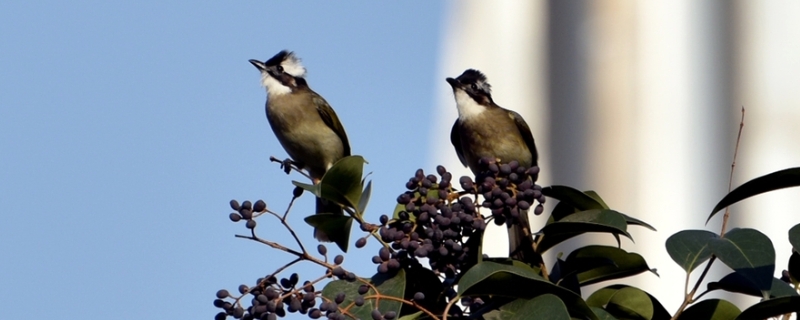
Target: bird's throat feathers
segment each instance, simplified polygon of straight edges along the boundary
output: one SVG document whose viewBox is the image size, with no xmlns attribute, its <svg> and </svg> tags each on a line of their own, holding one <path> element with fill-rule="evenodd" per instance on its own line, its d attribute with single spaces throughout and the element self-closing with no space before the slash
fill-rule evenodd
<svg viewBox="0 0 800 320">
<path fill-rule="evenodd" d="M 480 104 L 476 101 L 467 93 L 463 90 L 455 90 L 454 94 L 460 119 L 464 120 L 472 118 L 479 115 L 487 109 L 487 107 Z"/>
<path fill-rule="evenodd" d="M 266 89 L 268 96 L 277 96 L 293 92 L 291 87 L 285 85 L 265 72 L 261 73 L 261 80 L 262 84 Z"/>
</svg>

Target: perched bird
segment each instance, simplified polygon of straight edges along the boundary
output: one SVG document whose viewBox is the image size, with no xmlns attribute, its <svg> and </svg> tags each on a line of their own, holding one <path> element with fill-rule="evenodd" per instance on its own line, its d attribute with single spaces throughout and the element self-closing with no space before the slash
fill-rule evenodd
<svg viewBox="0 0 800 320">
<path fill-rule="evenodd" d="M 267 90 L 266 115 L 271 128 L 282 146 L 299 168 L 307 170 L 314 184 L 318 183 L 326 172 L 336 161 L 352 154 L 346 133 L 335 112 L 324 98 L 309 88 L 305 78 L 306 70 L 297 56 L 292 52 L 284 50 L 264 62 L 253 59 L 249 60 L 261 73 L 261 83 Z M 325 213 L 344 214 L 340 205 L 317 197 L 316 214 Z M 315 238 L 321 241 L 330 241 L 326 233 L 315 229 L 314 234 Z"/>
<path fill-rule="evenodd" d="M 522 166 L 529 167 L 537 165 L 538 156 L 533 137 L 529 127 L 521 116 L 516 112 L 502 108 L 493 101 L 491 94 L 491 88 L 485 75 L 479 71 L 473 69 L 469 69 L 456 78 L 445 79 L 452 87 L 459 115 L 451 130 L 451 141 L 462 164 L 469 167 L 475 175 L 479 173 L 479 160 L 486 157 L 494 159 L 499 159 L 505 163 L 515 160 Z M 523 252 L 529 249 L 532 241 L 523 229 L 530 230 L 527 214 L 520 214 L 520 223 L 509 229 L 509 250 L 510 256 L 522 260 Z"/>
</svg>

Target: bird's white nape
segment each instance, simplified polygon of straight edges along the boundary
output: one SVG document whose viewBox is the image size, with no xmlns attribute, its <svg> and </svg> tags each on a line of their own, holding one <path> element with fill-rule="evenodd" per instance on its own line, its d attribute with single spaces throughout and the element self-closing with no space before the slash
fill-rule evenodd
<svg viewBox="0 0 800 320">
<path fill-rule="evenodd" d="M 261 79 L 262 85 L 266 88 L 268 96 L 276 96 L 291 93 L 292 89 L 290 87 L 286 86 L 276 79 L 272 77 L 266 72 L 261 72 Z"/>
<path fill-rule="evenodd" d="M 304 77 L 306 74 L 306 69 L 301 63 L 300 59 L 292 53 L 291 53 L 280 63 L 285 72 L 295 77 Z"/>
<path fill-rule="evenodd" d="M 478 103 L 463 90 L 461 89 L 454 90 L 454 94 L 457 105 L 460 120 L 461 119 L 468 119 L 476 116 L 480 114 L 487 109 L 486 107 Z"/>
</svg>

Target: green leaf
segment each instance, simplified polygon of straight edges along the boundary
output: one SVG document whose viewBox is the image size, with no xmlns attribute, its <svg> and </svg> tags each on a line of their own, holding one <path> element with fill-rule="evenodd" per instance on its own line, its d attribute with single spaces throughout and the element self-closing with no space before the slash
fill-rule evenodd
<svg viewBox="0 0 800 320">
<path fill-rule="evenodd" d="M 650 271 L 657 275 L 655 271 L 650 269 L 641 255 L 634 253 L 629 253 L 624 250 L 615 247 L 605 246 L 587 246 L 577 249 L 570 253 L 565 262 L 571 266 L 593 264 L 595 267 L 585 271 L 581 272 L 577 275 L 579 283 L 583 286 L 609 280 L 631 276 L 646 271 Z M 608 261 L 607 263 L 597 263 L 599 259 L 604 259 Z"/>
<path fill-rule="evenodd" d="M 595 191 L 591 190 L 586 190 L 588 191 L 583 191 L 583 193 L 595 200 L 597 203 L 601 205 L 602 209 L 608 209 L 610 208 L 599 195 Z"/>
<path fill-rule="evenodd" d="M 591 307 L 592 311 L 597 315 L 599 319 L 604 320 L 618 320 L 615 317 L 603 309 L 598 307 Z"/>
<path fill-rule="evenodd" d="M 794 296 L 790 297 L 784 297 L 762 301 L 744 310 L 736 319 L 746 320 L 757 319 L 763 319 L 780 316 L 787 313 L 800 312 L 800 296 Z"/>
<path fill-rule="evenodd" d="M 649 299 L 650 308 L 644 307 L 645 311 L 651 309 L 652 309 L 653 314 L 651 319 L 658 320 L 667 320 L 671 318 L 671 316 L 657 299 L 648 293 L 636 288 L 625 285 L 612 285 L 596 291 L 585 301 L 591 308 L 601 308 L 606 307 L 605 311 L 620 319 L 626 319 L 630 318 L 630 310 L 620 310 L 620 305 L 617 303 L 612 305 L 616 295 L 623 289 L 632 289 L 637 290 L 645 294 Z M 625 301 L 625 297 L 621 297 L 615 301 Z M 639 303 L 647 303 L 643 300 L 640 300 Z M 625 295 L 629 296 L 632 294 L 627 294 Z M 633 319 L 638 318 L 634 316 Z"/>
<path fill-rule="evenodd" d="M 553 198 L 570 205 L 579 211 L 583 211 L 593 209 L 598 209 L 600 210 L 605 209 L 603 205 L 588 195 L 576 189 L 567 186 L 555 185 L 542 188 L 542 192 L 545 196 Z"/>
<path fill-rule="evenodd" d="M 322 178 L 319 184 L 320 191 L 319 195 L 321 198 L 328 199 L 349 207 L 356 208 L 360 200 L 363 186 L 362 185 L 363 166 L 366 162 L 362 156 L 348 156 L 337 161 L 325 174 Z"/>
<path fill-rule="evenodd" d="M 754 229 L 741 229 L 737 228 L 731 230 L 721 238 L 715 239 L 710 242 L 710 248 L 713 254 L 729 267 L 749 280 L 762 292 L 762 296 L 767 297 L 772 284 L 773 275 L 775 267 L 775 252 L 772 243 L 768 237 L 762 233 Z"/>
<path fill-rule="evenodd" d="M 320 185 L 316 185 L 303 183 L 296 181 L 292 181 L 293 185 L 294 185 L 303 189 L 313 194 L 318 197 L 320 193 L 319 186 Z"/>
<path fill-rule="evenodd" d="M 725 291 L 745 294 L 757 297 L 762 297 L 763 295 L 759 288 L 740 273 L 734 272 L 725 276 L 717 282 L 710 282 L 707 286 L 708 290 L 711 291 L 720 289 Z M 771 283 L 770 298 L 789 296 L 798 296 L 797 292 L 789 285 L 779 279 L 773 277 Z"/>
<path fill-rule="evenodd" d="M 345 292 L 345 300 L 339 305 L 341 309 L 346 309 L 357 318 L 364 319 L 372 319 L 371 314 L 372 310 L 377 309 L 384 313 L 390 311 L 394 311 L 399 314 L 401 307 L 401 302 L 385 299 L 375 299 L 382 296 L 403 297 L 406 283 L 405 274 L 405 270 L 400 270 L 396 273 L 392 274 L 376 274 L 370 279 L 359 278 L 358 280 L 351 282 L 344 280 L 337 280 L 329 282 L 322 291 L 322 296 L 332 300 L 341 292 Z M 354 300 L 358 295 L 358 288 L 366 282 L 370 283 L 372 286 L 365 296 L 365 304 L 360 307 L 354 306 Z"/>
<path fill-rule="evenodd" d="M 624 217 L 618 212 L 611 210 L 606 210 L 592 209 L 571 214 L 558 221 L 548 224 L 539 232 L 545 236 L 537 247 L 537 253 L 542 253 L 554 246 L 575 236 L 588 232 L 601 232 L 615 234 L 622 234 L 632 240 L 627 231 L 627 224 Z"/>
<path fill-rule="evenodd" d="M 416 292 L 422 292 L 426 298 L 421 301 L 413 301 L 417 304 L 434 313 L 440 313 L 444 311 L 447 303 L 441 294 L 444 290 L 444 286 L 438 276 L 431 270 L 423 267 L 419 265 L 415 265 L 406 270 L 406 285 L 404 299 L 411 301 Z M 403 304 L 401 314 L 413 313 L 419 310 L 416 306 Z"/>
<path fill-rule="evenodd" d="M 624 318 L 639 319 L 653 319 L 654 313 L 653 305 L 648 295 L 643 291 L 637 288 L 631 287 L 622 288 L 613 295 L 606 306 L 606 310 L 613 315 Z"/>
<path fill-rule="evenodd" d="M 680 315 L 678 319 L 681 320 L 705 319 L 712 320 L 733 320 L 741 313 L 740 309 L 730 302 L 725 300 L 717 299 L 708 299 L 700 302 L 689 307 Z"/>
<path fill-rule="evenodd" d="M 619 213 L 624 216 L 628 225 L 636 225 L 644 227 L 653 231 L 658 231 L 653 226 L 641 220 L 627 215 L 622 213 Z"/>
<path fill-rule="evenodd" d="M 371 196 L 372 188 L 372 181 L 368 181 L 367 185 L 361 195 L 359 200 L 357 209 L 358 214 L 363 215 L 369 202 Z"/>
<path fill-rule="evenodd" d="M 800 281 L 800 253 L 794 251 L 791 256 L 789 262 L 788 267 L 788 271 L 791 279 L 790 279 L 793 284 L 795 284 Z"/>
<path fill-rule="evenodd" d="M 514 320 L 518 319 L 521 320 L 530 319 L 531 314 L 543 319 L 564 320 L 570 320 L 570 315 L 564 303 L 559 297 L 552 294 L 544 294 L 532 299 L 523 301 L 517 309 L 518 312 L 512 317 L 508 318 Z"/>
<path fill-rule="evenodd" d="M 800 186 L 800 167 L 795 167 L 778 171 L 753 179 L 741 185 L 726 195 L 713 209 L 706 223 L 720 210 L 744 199 L 763 193 L 789 187 Z"/>
<path fill-rule="evenodd" d="M 708 244 L 713 240 L 718 239 L 718 234 L 704 230 L 684 230 L 670 236 L 666 241 L 666 248 L 671 258 L 688 273 L 692 272 L 696 267 L 709 259 L 712 254 Z"/>
<path fill-rule="evenodd" d="M 798 224 L 794 226 L 789 230 L 789 241 L 790 243 L 793 247 L 795 251 L 800 251 L 800 224 Z"/>
<path fill-rule="evenodd" d="M 606 263 L 613 264 L 610 260 L 604 259 L 601 261 L 589 261 L 586 263 L 580 263 L 576 265 L 568 265 L 565 261 L 558 257 L 550 270 L 549 279 L 551 282 L 568 289 L 581 296 L 581 291 L 577 276 L 579 272 L 585 271 L 593 267 L 599 263 Z"/>
<path fill-rule="evenodd" d="M 562 300 L 556 296 L 551 294 L 544 294 L 532 299 L 516 299 L 510 302 L 504 304 L 498 309 L 482 314 L 480 318 L 490 320 L 505 320 L 509 319 L 513 320 L 520 319 L 520 320 L 531 319 L 531 315 L 536 315 L 536 318 L 545 319 L 560 319 L 567 320 L 571 319 L 566 307 Z"/>
<path fill-rule="evenodd" d="M 399 318 L 398 320 L 412 320 L 421 319 L 427 315 L 422 312 L 423 311 L 419 311 L 417 312 L 412 314 L 408 314 Z"/>
<path fill-rule="evenodd" d="M 328 238 L 338 246 L 343 252 L 347 252 L 347 251 L 353 218 L 352 217 L 329 213 L 322 213 L 305 217 L 305 222 L 312 226 L 321 230 L 328 235 Z"/>
<path fill-rule="evenodd" d="M 485 261 L 472 267 L 463 275 L 458 284 L 458 292 L 459 296 L 491 295 L 495 296 L 528 299 L 533 298 L 539 295 L 549 293 L 558 296 L 564 303 L 572 315 L 583 318 L 598 319 L 581 297 L 566 289 L 553 284 L 543 278 L 531 268 Z"/>
</svg>

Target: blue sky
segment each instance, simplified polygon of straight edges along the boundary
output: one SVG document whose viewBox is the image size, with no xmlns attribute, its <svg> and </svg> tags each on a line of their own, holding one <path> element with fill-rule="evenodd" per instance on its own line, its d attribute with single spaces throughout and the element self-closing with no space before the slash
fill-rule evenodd
<svg viewBox="0 0 800 320">
<path fill-rule="evenodd" d="M 292 179 L 301 180 L 300 175 L 285 176 L 268 156 L 285 157 L 264 116 L 265 91 L 259 85 L 259 75 L 247 59 L 266 59 L 283 49 L 295 50 L 309 70 L 308 84 L 330 102 L 347 129 L 354 153 L 365 156 L 375 189 L 367 218 L 376 221 L 379 214 L 390 212 L 407 178 L 426 164 L 430 126 L 439 125 L 430 118 L 435 100 L 436 66 L 445 5 L 435 1 L 412 1 L 389 3 L 275 2 L 255 1 L 211 2 L 6 1 L 0 4 L 0 53 L 0 209 L 3 215 L 0 231 L 0 300 L 4 301 L 3 318 L 21 319 L 36 315 L 59 315 L 63 317 L 134 319 L 210 319 L 217 311 L 211 304 L 216 290 L 254 282 L 292 256 L 232 236 L 245 228 L 227 221 L 229 199 L 265 199 L 271 208 L 282 210 L 289 201 Z M 344 265 L 364 276 L 376 270 L 368 260 L 377 250 L 372 246 L 349 255 Z M 314 206 L 308 194 L 300 199 L 291 222 L 312 248 L 311 229 L 300 221 Z M 286 238 L 285 234 L 262 218 L 261 233 L 273 239 Z M 307 264 L 297 269 L 303 279 L 317 277 L 321 271 Z"/>
</svg>

